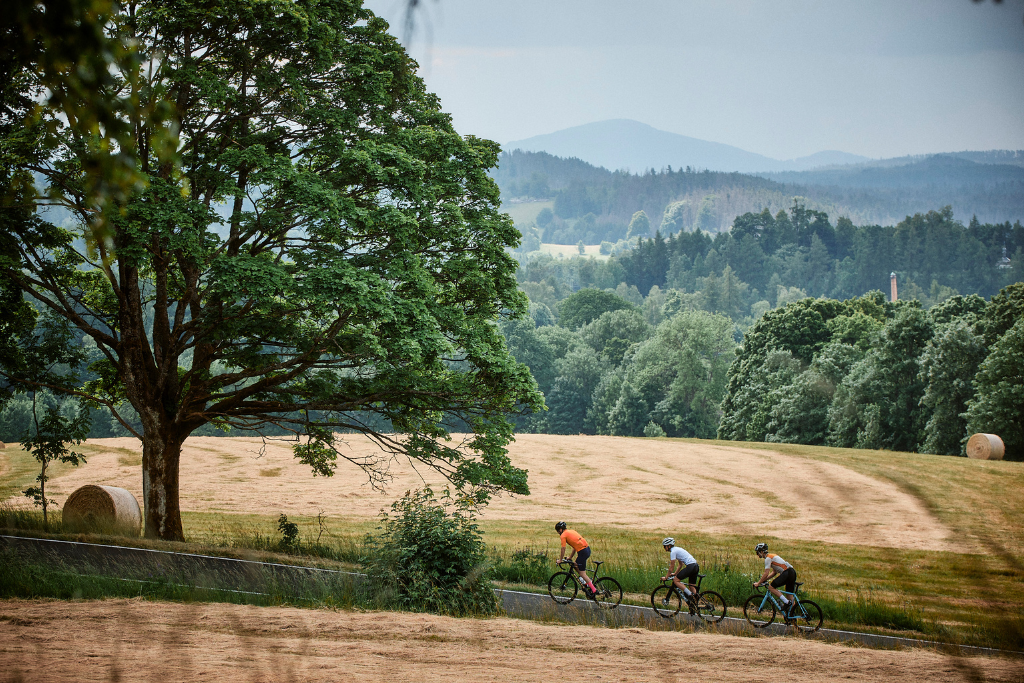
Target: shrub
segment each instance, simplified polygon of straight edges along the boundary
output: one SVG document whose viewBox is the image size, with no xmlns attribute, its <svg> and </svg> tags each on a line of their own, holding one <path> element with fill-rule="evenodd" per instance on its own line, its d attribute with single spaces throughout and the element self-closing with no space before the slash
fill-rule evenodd
<svg viewBox="0 0 1024 683">
<path fill-rule="evenodd" d="M 663 428 L 652 420 L 644 428 L 643 433 L 645 437 L 654 438 L 667 436 Z"/>
<path fill-rule="evenodd" d="M 488 573 L 484 544 L 475 517 L 481 503 L 471 495 L 461 493 L 454 498 L 447 488 L 438 498 L 429 487 L 407 493 L 391 506 L 390 512 L 382 510 L 380 532 L 366 537 L 367 555 L 362 559 L 367 571 L 372 598 L 381 607 L 401 608 L 455 615 L 494 613 L 498 608 Z"/>
<path fill-rule="evenodd" d="M 298 545 L 298 525 L 289 521 L 286 515 L 282 513 L 279 517 L 278 524 L 278 529 L 282 535 L 279 545 L 282 550 L 292 550 Z"/>
</svg>

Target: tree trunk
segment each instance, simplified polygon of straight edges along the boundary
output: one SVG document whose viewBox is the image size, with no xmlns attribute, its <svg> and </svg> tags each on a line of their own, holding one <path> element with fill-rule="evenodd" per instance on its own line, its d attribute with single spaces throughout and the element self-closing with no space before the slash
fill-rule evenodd
<svg viewBox="0 0 1024 683">
<path fill-rule="evenodd" d="M 145 537 L 176 541 L 184 541 L 179 502 L 179 463 L 182 443 L 175 439 L 164 439 L 147 431 L 143 435 L 143 490 L 145 514 Z"/>
</svg>

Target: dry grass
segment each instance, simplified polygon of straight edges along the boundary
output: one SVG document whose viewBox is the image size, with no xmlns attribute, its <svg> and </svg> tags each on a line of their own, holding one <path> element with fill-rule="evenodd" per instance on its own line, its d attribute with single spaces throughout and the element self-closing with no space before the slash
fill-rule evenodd
<svg viewBox="0 0 1024 683">
<path fill-rule="evenodd" d="M 531 497 L 497 497 L 486 511 L 486 520 L 528 522 L 563 518 L 631 530 L 674 533 L 682 526 L 711 534 L 775 535 L 793 539 L 908 549 L 949 550 L 963 545 L 947 543 L 952 533 L 915 494 L 896 483 L 846 467 L 844 463 L 710 442 L 522 434 L 510 449 L 513 461 L 530 472 Z M 372 518 L 400 492 L 424 482 L 406 462 L 394 462 L 390 495 L 372 491 L 359 471 L 343 463 L 334 478 L 316 478 L 291 456 L 291 443 L 244 438 L 198 437 L 187 441 L 181 461 L 181 504 L 184 511 L 271 515 L 315 515 L 320 508 L 329 516 Z M 48 487 L 59 502 L 78 486 L 89 483 L 119 486 L 141 495 L 139 470 L 123 468 L 119 462 L 136 443 L 131 439 L 90 440 L 89 464 L 54 476 Z M 348 448 L 356 455 L 375 449 L 367 439 L 352 436 Z M 21 451 L 8 451 L 13 459 Z M 437 476 L 425 480 L 438 484 Z"/>
<path fill-rule="evenodd" d="M 317 610 L 213 604 L 181 604 L 128 600 L 97 601 L 0 601 L 0 659 L 6 679 L 41 681 L 87 681 L 214 680 L 227 682 L 255 680 L 354 681 L 412 680 L 419 681 L 548 681 L 585 670 L 587 680 L 613 681 L 758 680 L 816 681 L 827 680 L 875 681 L 879 680 L 1020 681 L 1020 660 L 989 657 L 955 658 L 930 650 L 889 651 L 854 648 L 794 638 L 747 638 L 709 633 L 678 633 L 552 625 L 512 619 L 455 619 L 431 615 Z"/>
</svg>

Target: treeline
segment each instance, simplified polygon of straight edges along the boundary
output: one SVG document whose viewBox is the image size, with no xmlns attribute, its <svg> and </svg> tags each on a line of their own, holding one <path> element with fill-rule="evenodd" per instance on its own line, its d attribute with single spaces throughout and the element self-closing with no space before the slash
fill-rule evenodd
<svg viewBox="0 0 1024 683">
<path fill-rule="evenodd" d="M 925 312 L 916 301 L 886 302 L 880 291 L 850 300 L 806 299 L 765 314 L 747 333 L 729 372 L 718 435 L 721 439 L 809 444 L 961 455 L 967 438 L 972 433 L 995 433 L 1003 439 L 1010 459 L 1024 460 L 1024 282 L 1006 288 L 988 302 L 976 295 L 952 297 Z"/>
<path fill-rule="evenodd" d="M 991 296 L 1003 286 L 1024 279 L 1024 228 L 1019 224 L 981 224 L 975 219 L 966 226 L 953 219 L 951 207 L 912 216 L 891 227 L 856 225 L 842 217 L 832 226 L 827 215 L 795 203 L 789 212 L 748 214 L 737 217 L 730 232 L 714 237 L 684 233 L 665 239 L 658 234 L 619 259 L 624 269 L 626 283 L 644 291 L 653 285 L 694 291 L 712 274 L 721 275 L 728 265 L 749 288 L 748 301 L 760 297 L 772 303 L 779 286 L 796 287 L 815 297 L 848 298 L 887 285 L 891 271 L 895 272 L 905 297 L 932 303 L 955 292 Z"/>
<path fill-rule="evenodd" d="M 889 286 L 890 273 L 896 272 L 901 298 L 916 299 L 927 307 L 955 294 L 992 295 L 1008 284 L 1024 280 L 1024 228 L 1019 224 L 982 224 L 974 219 L 966 226 L 954 219 L 949 208 L 909 217 L 894 226 L 857 226 L 843 217 L 833 225 L 826 214 L 795 202 L 788 211 L 747 213 L 736 218 L 731 231 L 712 236 L 702 231 L 682 232 L 640 240 L 635 247 L 605 261 L 583 258 L 557 259 L 541 254 L 522 255 L 517 276 L 521 287 L 534 302 L 542 303 L 554 311 L 561 299 L 580 288 L 624 289 L 618 293 L 638 306 L 653 286 L 663 290 L 678 290 L 683 296 L 701 298 L 710 310 L 740 322 L 788 301 L 808 296 L 844 299 Z"/>
<path fill-rule="evenodd" d="M 925 311 L 917 300 L 888 301 L 878 290 L 847 300 L 805 298 L 765 312 L 736 344 L 736 325 L 724 316 L 694 307 L 695 300 L 655 290 L 637 306 L 612 292 L 588 288 L 567 296 L 559 305 L 557 324 L 545 305 L 534 305 L 532 318 L 501 323 L 510 350 L 518 360 L 528 365 L 547 401 L 547 412 L 519 416 L 518 431 L 713 438 L 912 451 L 961 455 L 967 435 L 978 431 L 1002 436 L 1010 459 L 1024 459 L 1024 282 L 1003 289 L 989 302 L 977 295 L 953 296 Z"/>
</svg>

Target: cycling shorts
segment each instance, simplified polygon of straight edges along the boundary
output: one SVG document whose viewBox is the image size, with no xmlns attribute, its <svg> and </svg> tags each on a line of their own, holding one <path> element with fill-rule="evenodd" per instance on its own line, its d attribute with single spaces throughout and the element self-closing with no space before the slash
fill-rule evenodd
<svg viewBox="0 0 1024 683">
<path fill-rule="evenodd" d="M 586 571 L 586 563 L 591 554 L 591 549 L 589 546 L 578 552 L 575 560 L 578 571 Z"/>
<path fill-rule="evenodd" d="M 691 586 L 696 584 L 696 579 L 699 572 L 699 565 L 695 563 L 685 565 L 676 573 L 675 577 L 681 581 L 688 578 L 688 581 Z"/>
<path fill-rule="evenodd" d="M 789 567 L 778 575 L 771 583 L 771 586 L 777 589 L 784 585 L 786 591 L 791 593 L 795 591 L 796 577 L 796 573 L 794 567 Z"/>
</svg>

